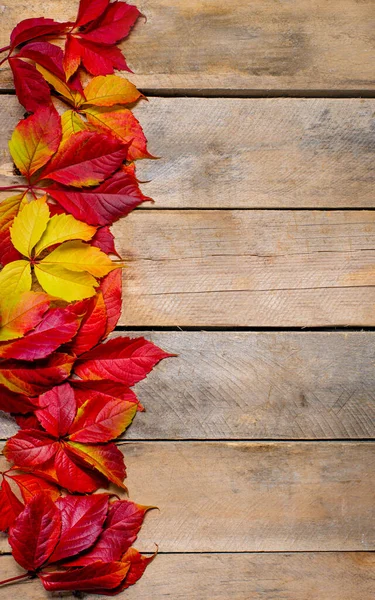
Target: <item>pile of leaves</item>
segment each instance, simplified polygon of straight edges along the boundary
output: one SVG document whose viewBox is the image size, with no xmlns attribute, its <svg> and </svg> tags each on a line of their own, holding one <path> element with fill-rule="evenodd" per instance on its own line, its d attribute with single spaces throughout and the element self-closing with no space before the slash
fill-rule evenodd
<svg viewBox="0 0 375 600">
<path fill-rule="evenodd" d="M 45 17 L 22 20 L 11 33 L 9 46 L 2 49 L 13 74 L 17 97 L 27 112 L 15 129 L 8 145 L 17 171 L 24 181 L 7 188 L 14 194 L 0 203 L 0 409 L 13 415 L 21 429 L 7 441 L 3 452 L 10 465 L 0 476 L 0 529 L 7 532 L 15 560 L 25 569 L 25 574 L 0 583 L 37 576 L 48 591 L 78 590 L 113 595 L 136 583 L 153 557 L 145 557 L 132 547 L 149 507 L 141 506 L 110 493 L 93 493 L 110 485 L 126 490 L 124 456 L 114 442 L 131 423 L 137 412 L 144 410 L 131 388 L 168 354 L 144 338 L 110 337 L 122 312 L 121 259 L 116 250 L 110 226 L 146 200 L 136 177 L 134 160 L 150 157 L 146 137 L 129 107 L 144 97 L 129 80 L 114 74 L 114 70 L 129 70 L 117 43 L 127 37 L 141 13 L 124 1 L 81 0 L 76 21 L 61 23 Z"/>
</svg>

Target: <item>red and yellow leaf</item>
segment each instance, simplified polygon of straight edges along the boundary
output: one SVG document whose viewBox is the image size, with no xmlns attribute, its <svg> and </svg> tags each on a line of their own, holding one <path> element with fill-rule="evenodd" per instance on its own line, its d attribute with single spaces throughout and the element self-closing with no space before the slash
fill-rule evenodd
<svg viewBox="0 0 375 600">
<path fill-rule="evenodd" d="M 130 567 L 129 563 L 117 562 L 108 563 L 98 562 L 81 569 L 43 574 L 38 574 L 46 590 L 51 592 L 56 591 L 77 591 L 106 590 L 110 590 L 119 586 L 124 579 Z"/>
<path fill-rule="evenodd" d="M 115 75 L 95 76 L 88 84 L 85 89 L 85 95 L 86 99 L 82 106 L 90 105 L 106 107 L 120 104 L 130 104 L 134 103 L 143 96 L 131 82 L 124 78 Z"/>
<path fill-rule="evenodd" d="M 0 362 L 0 383 L 13 392 L 27 395 L 33 397 L 43 393 L 54 386 L 62 382 L 69 377 L 74 361 L 73 357 L 63 353 L 56 352 L 46 359 L 39 361 L 32 362 L 11 360 Z"/>
<path fill-rule="evenodd" d="M 127 489 L 123 482 L 126 476 L 126 470 L 123 455 L 116 445 L 112 443 L 101 445 L 92 445 L 69 441 L 66 445 L 66 450 L 69 456 L 77 457 L 83 460 L 85 464 L 95 469 L 106 478 L 122 489 Z"/>
<path fill-rule="evenodd" d="M 20 121 L 13 133 L 9 146 L 12 157 L 17 167 L 24 176 L 29 178 L 37 171 L 46 164 L 57 150 L 59 146 L 62 134 L 60 117 L 53 106 L 42 107 L 32 115 L 26 119 Z M 23 65 L 28 64 L 21 61 L 19 61 Z"/>
</svg>

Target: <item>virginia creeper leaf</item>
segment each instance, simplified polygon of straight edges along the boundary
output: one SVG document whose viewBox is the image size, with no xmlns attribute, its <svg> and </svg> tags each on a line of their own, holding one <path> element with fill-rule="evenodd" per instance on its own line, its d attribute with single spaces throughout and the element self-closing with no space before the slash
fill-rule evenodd
<svg viewBox="0 0 375 600">
<path fill-rule="evenodd" d="M 126 215 L 142 203 L 151 199 L 143 195 L 136 179 L 129 171 L 120 170 L 96 188 L 84 190 L 78 190 L 60 187 L 49 187 L 47 191 L 66 211 L 70 213 L 76 218 L 84 221 L 92 225 L 106 225 L 111 224 L 116 220 Z"/>
<path fill-rule="evenodd" d="M 39 359 L 45 358 L 64 344 L 70 341 L 78 331 L 79 325 L 79 320 L 70 312 L 65 309 L 59 308 L 52 308 L 44 317 L 34 330 L 30 332 L 22 338 L 6 344 L 0 345 L 0 358 L 11 358 L 32 361 Z"/>
<path fill-rule="evenodd" d="M 0 384 L 0 410 L 9 413 L 22 413 L 24 414 L 34 410 L 36 407 L 32 400 L 23 395 L 11 392 L 6 388 Z"/>
<path fill-rule="evenodd" d="M 73 390 L 69 384 L 65 383 L 50 390 L 39 396 L 39 404 L 40 408 L 35 413 L 40 423 L 49 434 L 58 438 L 63 437 L 67 434 L 73 422 L 76 411 L 76 402 Z"/>
<path fill-rule="evenodd" d="M 72 357 L 66 354 L 57 352 L 46 359 L 32 362 L 11 360 L 0 362 L 0 383 L 13 392 L 27 395 L 32 397 L 40 394 L 60 383 L 69 377 L 74 361 Z"/>
<path fill-rule="evenodd" d="M 45 230 L 42 236 L 39 240 L 35 248 L 35 252 L 37 256 L 42 252 L 51 246 L 70 240 L 80 239 L 86 241 L 90 240 L 96 232 L 96 228 L 88 225 L 81 221 L 76 220 L 72 215 L 66 214 L 54 215 L 48 222 Z"/>
<path fill-rule="evenodd" d="M 40 107 L 34 114 L 19 122 L 12 135 L 9 146 L 12 157 L 17 167 L 24 176 L 29 178 L 39 169 L 44 166 L 58 149 L 61 137 L 61 124 L 59 115 L 53 106 Z"/>
<path fill-rule="evenodd" d="M 16 57 L 12 57 L 8 59 L 12 71 L 15 89 L 18 98 L 20 102 L 28 112 L 36 112 L 42 106 L 49 106 L 51 102 L 50 94 L 50 90 L 43 78 L 34 65 L 27 63 Z"/>
<path fill-rule="evenodd" d="M 3 478 L 0 489 L 0 531 L 5 531 L 12 525 L 16 518 L 22 511 L 24 507 L 22 503 L 17 497 L 12 490 L 9 484 L 5 478 Z"/>
<path fill-rule="evenodd" d="M 78 554 L 92 545 L 97 539 L 101 533 L 108 509 L 108 495 L 104 494 L 98 494 L 98 495 L 82 497 L 76 496 L 67 496 L 58 500 L 56 504 L 60 512 L 62 525 L 60 539 L 49 561 L 51 563 L 59 561 Z"/>
<path fill-rule="evenodd" d="M 27 571 L 34 571 L 43 565 L 47 561 L 54 549 L 59 539 L 61 527 L 61 520 L 60 513 L 49 495 L 42 493 L 36 496 L 28 503 L 23 511 L 19 514 L 9 532 L 9 542 L 11 546 L 14 559 Z"/>
<path fill-rule="evenodd" d="M 21 254 L 30 258 L 34 247 L 40 239 L 46 229 L 50 214 L 48 206 L 46 202 L 46 195 L 29 203 L 24 206 L 15 218 L 10 230 L 12 243 Z"/>
<path fill-rule="evenodd" d="M 96 185 L 112 174 L 122 163 L 127 155 L 127 146 L 110 136 L 90 131 L 82 131 L 73 135 L 66 141 L 45 170 L 43 176 L 63 184 L 78 187 Z"/>
<path fill-rule="evenodd" d="M 139 505 L 127 500 L 119 500 L 110 505 L 104 531 L 101 533 L 93 547 L 78 558 L 68 562 L 69 566 L 83 566 L 91 564 L 97 561 L 109 562 L 120 560 L 136 539 L 142 525 L 146 512 L 152 508 Z"/>
<path fill-rule="evenodd" d="M 88 84 L 85 89 L 85 94 L 86 100 L 82 106 L 89 105 L 102 106 L 106 107 L 118 104 L 131 104 L 137 101 L 142 95 L 133 84 L 126 79 L 115 75 L 95 76 Z"/>
<path fill-rule="evenodd" d="M 30 263 L 24 260 L 18 260 L 7 264 L 0 273 L 0 289 L 4 290 L 7 299 L 14 299 L 24 292 L 30 291 L 32 282 Z M 1 298 L 0 305 L 4 304 Z"/>
<path fill-rule="evenodd" d="M 38 325 L 42 319 L 50 304 L 50 299 L 46 294 L 33 292 L 26 292 L 20 295 L 16 295 L 12 297 L 4 296 L 0 299 L 0 341 L 5 341 L 22 337 L 26 333 Z"/>
<path fill-rule="evenodd" d="M 98 18 L 104 11 L 107 7 L 110 0 L 81 0 L 80 2 L 78 14 L 77 19 L 75 23 L 76 27 L 81 27 L 86 24 Z"/>
<path fill-rule="evenodd" d="M 127 489 L 122 482 L 126 476 L 126 471 L 122 454 L 115 444 L 111 443 L 100 445 L 92 445 L 75 442 L 67 442 L 66 447 L 67 455 L 79 457 L 88 465 L 95 469 L 110 481 L 123 489 Z"/>
<path fill-rule="evenodd" d="M 118 562 L 106 563 L 98 562 L 78 570 L 41 574 L 40 578 L 44 586 L 47 591 L 66 591 L 70 590 L 79 591 L 89 591 L 95 589 L 106 590 L 110 590 L 119 586 L 125 577 L 130 567 L 129 563 Z"/>
<path fill-rule="evenodd" d="M 122 272 L 118 269 L 110 273 L 102 280 L 100 288 L 102 292 L 107 314 L 107 320 L 106 329 L 103 337 L 107 337 L 114 329 L 121 315 L 122 301 L 122 295 L 121 291 L 122 281 Z"/>
<path fill-rule="evenodd" d="M 13 30 L 10 37 L 11 47 L 14 48 L 19 45 L 30 40 L 48 35 L 57 35 L 64 32 L 69 24 L 70 23 L 62 23 L 56 22 L 52 19 L 42 17 L 40 18 L 32 18 L 26 19 L 18 23 L 16 27 Z"/>
<path fill-rule="evenodd" d="M 95 296 L 90 299 L 87 308 L 86 313 L 81 322 L 79 330 L 69 347 L 70 351 L 77 355 L 77 356 L 93 348 L 103 337 L 106 331 L 107 323 L 107 313 L 102 293 L 99 291 Z"/>
<path fill-rule="evenodd" d="M 127 386 L 132 386 L 136 383 L 145 378 L 155 365 L 161 360 L 172 355 L 165 352 L 150 342 L 142 338 L 133 339 L 126 337 L 117 337 L 95 348 L 79 358 L 75 366 L 75 372 L 84 380 L 95 380 L 106 379 L 122 383 Z"/>
<path fill-rule="evenodd" d="M 83 108 L 89 123 L 104 132 L 109 131 L 117 138 L 129 145 L 127 159 L 131 161 L 144 158 L 154 158 L 147 150 L 147 140 L 144 134 L 141 126 L 136 118 L 130 110 L 125 108 L 114 108 L 102 106 L 88 106 Z"/>
</svg>

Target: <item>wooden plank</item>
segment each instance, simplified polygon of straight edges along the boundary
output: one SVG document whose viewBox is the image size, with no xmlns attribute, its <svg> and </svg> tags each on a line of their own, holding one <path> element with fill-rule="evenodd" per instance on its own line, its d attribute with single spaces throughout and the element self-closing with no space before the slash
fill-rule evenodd
<svg viewBox="0 0 375 600">
<path fill-rule="evenodd" d="M 117 598 L 132 600 L 161 600 L 169 597 L 175 600 L 186 600 L 188 590 L 189 600 L 245 600 L 262 598 L 264 600 L 373 600 L 375 555 L 371 553 L 358 552 L 356 553 L 339 553 L 239 554 L 159 555 L 148 568 L 142 580 L 122 594 Z M 50 599 L 51 595 L 36 581 L 15 584 L 0 588 L 0 600 L 8 600 L 11 594 L 21 594 L 27 600 L 37 600 Z M 1 578 L 7 578 L 23 573 L 10 556 L 2 556 L 0 560 Z M 85 594 L 85 600 L 98 600 L 96 595 Z M 76 596 L 64 593 L 64 600 L 73 600 Z"/>
<path fill-rule="evenodd" d="M 375 139 L 373 135 L 375 100 L 353 99 L 272 99 L 150 98 L 148 103 L 142 102 L 134 109 L 148 136 L 150 150 L 162 159 L 155 161 L 139 161 L 138 166 L 139 180 L 151 182 L 142 186 L 145 192 L 156 200 L 155 204 L 144 205 L 150 208 L 285 208 L 309 207 L 318 208 L 372 207 L 374 203 L 373 190 L 375 181 L 374 166 Z M 3 96 L 0 112 L 0 124 L 3 134 L 0 140 L 0 174 L 10 177 L 9 185 L 13 184 L 12 171 L 13 167 L 8 152 L 8 140 L 23 111 L 14 96 Z M 5 178 L 0 185 L 7 185 Z"/>
<path fill-rule="evenodd" d="M 150 513 L 136 546 L 142 551 L 153 552 L 155 541 L 162 552 L 311 551 L 366 551 L 375 549 L 375 526 L 374 511 L 375 481 L 373 477 L 375 445 L 370 442 L 261 442 L 128 442 L 118 446 L 123 450 L 129 474 L 127 482 L 131 498 L 142 504 L 158 506 L 161 510 Z"/>
<path fill-rule="evenodd" d="M 136 74 L 132 79 L 142 88 L 188 92 L 212 93 L 217 92 L 245 93 L 268 90 L 374 90 L 374 13 L 372 0 L 316 0 L 312 11 L 310 0 L 290 0 L 286 2 L 275 2 L 271 0 L 233 0 L 229 3 L 225 0 L 190 0 L 139 0 L 137 4 L 147 18 L 147 22 L 139 21 L 132 36 L 122 45 L 130 66 Z M 74 19 L 79 0 L 46 0 L 42 5 L 39 0 L 6 0 L 1 8 L 2 18 L 1 46 L 7 44 L 10 31 L 21 18 L 47 16 L 62 20 Z M 9 68 L 3 68 L 0 86 L 11 86 Z"/>
<path fill-rule="evenodd" d="M 146 413 L 139 413 L 133 424 L 126 433 L 126 439 L 301 439 L 369 438 L 375 437 L 375 387 L 374 354 L 375 332 L 330 333 L 326 332 L 280 332 L 274 333 L 234 332 L 127 332 L 121 335 L 137 336 L 143 335 L 179 357 L 161 362 L 148 377 L 136 386 L 135 391 L 146 408 Z M 4 414 L 0 420 L 0 438 L 8 438 L 18 430 L 12 418 Z"/>
<path fill-rule="evenodd" d="M 370 211 L 227 211 L 138 211 L 113 226 L 119 251 L 130 267 L 124 270 L 124 304 L 120 324 L 131 326 L 273 326 L 277 327 L 308 326 L 375 325 L 375 266 L 375 213 Z"/>
</svg>

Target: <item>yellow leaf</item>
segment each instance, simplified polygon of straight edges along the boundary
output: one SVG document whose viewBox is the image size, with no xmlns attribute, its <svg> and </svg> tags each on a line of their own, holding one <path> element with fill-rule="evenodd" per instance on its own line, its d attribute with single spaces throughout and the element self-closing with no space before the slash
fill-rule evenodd
<svg viewBox="0 0 375 600">
<path fill-rule="evenodd" d="M 71 110 L 66 110 L 63 114 L 61 118 L 62 130 L 62 137 L 61 144 L 65 143 L 69 139 L 71 135 L 87 129 L 88 128 L 86 124 L 82 119 L 75 111 Z"/>
<path fill-rule="evenodd" d="M 62 299 L 68 302 L 79 300 L 93 296 L 96 292 L 96 288 L 99 284 L 93 276 L 86 272 L 74 272 L 59 264 L 50 264 L 41 262 L 34 267 L 36 276 L 42 288 L 51 295 Z"/>
<path fill-rule="evenodd" d="M 1 298 L 6 296 L 9 297 L 16 296 L 31 289 L 32 282 L 30 262 L 23 260 L 18 260 L 7 264 L 0 273 L 0 284 Z"/>
<path fill-rule="evenodd" d="M 69 241 L 62 244 L 54 250 L 38 264 L 56 264 L 72 271 L 81 272 L 85 271 L 96 277 L 102 277 L 106 275 L 111 271 L 119 267 L 119 265 L 115 265 L 107 255 L 98 248 L 91 246 L 80 241 Z"/>
<path fill-rule="evenodd" d="M 83 222 L 76 219 L 71 215 L 65 214 L 53 216 L 48 223 L 45 231 L 35 248 L 35 255 L 37 256 L 44 250 L 52 245 L 59 244 L 68 240 L 74 240 L 78 239 L 88 241 L 93 237 L 96 231 L 96 227 L 90 226 Z"/>
<path fill-rule="evenodd" d="M 118 104 L 130 104 L 136 102 L 142 95 L 133 84 L 126 79 L 115 75 L 95 76 L 88 84 L 85 89 L 86 100 L 82 105 L 110 106 Z"/>
<path fill-rule="evenodd" d="M 55 75 L 40 65 L 35 65 L 38 70 L 49 84 L 70 103 L 77 107 L 85 100 L 83 96 L 77 91 L 71 90 L 67 84 L 61 80 Z"/>
<path fill-rule="evenodd" d="M 52 106 L 43 106 L 32 115 L 25 119 L 20 121 L 13 132 L 9 145 L 10 152 L 17 167 L 23 175 L 29 178 L 39 169 L 44 166 L 56 151 L 59 145 L 61 137 L 61 120 L 55 108 Z"/>
<path fill-rule="evenodd" d="M 46 202 L 46 196 L 35 200 L 24 206 L 15 219 L 10 230 L 11 238 L 12 242 L 15 247 L 22 255 L 30 257 L 34 247 L 40 239 L 46 229 L 50 214 L 48 206 Z"/>
</svg>

